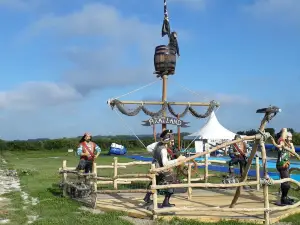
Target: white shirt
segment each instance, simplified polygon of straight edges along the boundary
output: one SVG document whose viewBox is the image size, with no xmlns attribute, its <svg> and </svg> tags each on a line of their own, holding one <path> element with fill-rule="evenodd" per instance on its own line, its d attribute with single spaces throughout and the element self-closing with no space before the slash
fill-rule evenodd
<svg viewBox="0 0 300 225">
<path fill-rule="evenodd" d="M 177 159 L 171 160 L 169 160 L 168 155 L 167 149 L 164 147 L 161 152 L 161 155 L 163 166 L 172 165 L 177 163 Z M 148 152 L 150 153 L 154 153 L 153 152 L 155 148 L 158 143 L 159 142 L 155 142 L 151 144 L 146 147 Z"/>
<path fill-rule="evenodd" d="M 151 153 L 153 152 L 158 142 L 155 142 L 151 144 L 146 147 L 148 152 Z"/>
<path fill-rule="evenodd" d="M 168 153 L 166 148 L 164 148 L 161 150 L 161 154 L 162 162 L 163 166 L 173 165 L 177 163 L 177 159 L 171 160 L 168 159 Z"/>
</svg>

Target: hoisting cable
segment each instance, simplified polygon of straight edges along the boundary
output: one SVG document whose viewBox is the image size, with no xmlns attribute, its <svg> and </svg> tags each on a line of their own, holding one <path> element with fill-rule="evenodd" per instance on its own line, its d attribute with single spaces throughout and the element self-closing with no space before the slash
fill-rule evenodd
<svg viewBox="0 0 300 225">
<path fill-rule="evenodd" d="M 172 82 L 173 82 L 178 86 L 187 91 L 191 92 L 193 94 L 198 96 L 202 98 L 206 101 L 210 100 L 209 99 L 209 98 L 198 93 L 188 88 L 173 80 Z"/>
<path fill-rule="evenodd" d="M 115 98 L 111 98 L 114 99 L 119 99 L 120 98 L 128 95 L 143 89 L 154 84 L 155 83 L 159 81 L 157 78 L 156 80 L 148 84 L 138 88 L 134 90 L 122 95 Z"/>
<path fill-rule="evenodd" d="M 127 127 L 127 129 L 129 129 L 138 140 L 144 147 L 146 150 L 146 146 L 145 145 L 135 133 L 125 121 L 122 117 L 117 111 L 115 108 L 114 110 L 119 117 L 122 122 L 124 123 L 125 127 Z"/>
</svg>

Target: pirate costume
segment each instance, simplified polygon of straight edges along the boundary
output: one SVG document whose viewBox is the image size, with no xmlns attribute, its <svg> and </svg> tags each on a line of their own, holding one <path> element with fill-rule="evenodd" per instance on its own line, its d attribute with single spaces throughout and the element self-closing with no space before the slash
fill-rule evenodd
<svg viewBox="0 0 300 225">
<path fill-rule="evenodd" d="M 291 177 L 290 176 L 289 172 L 290 162 L 290 153 L 286 150 L 283 148 L 279 149 L 278 150 L 278 155 L 276 164 L 276 168 L 280 174 L 280 178 L 282 179 Z M 288 192 L 290 188 L 290 186 L 289 182 L 285 182 L 281 184 L 281 194 L 282 192 L 281 199 L 281 204 L 284 205 L 292 205 L 294 202 L 292 198 L 291 200 L 288 196 Z M 278 140 L 278 145 L 281 145 L 281 142 L 284 142 L 284 145 L 286 145 L 289 147 L 290 147 L 288 143 L 281 137 Z M 289 134 L 288 132 L 288 136 L 291 136 L 290 132 Z"/>
<path fill-rule="evenodd" d="M 242 141 L 232 145 L 232 151 L 230 154 L 231 159 L 229 162 L 229 174 L 230 176 L 234 176 L 234 165 L 240 164 L 240 175 L 242 176 L 244 169 L 247 163 L 246 156 L 246 151 L 247 147 L 245 142 L 243 141 Z M 239 135 L 235 135 L 235 140 L 241 137 Z"/>
<path fill-rule="evenodd" d="M 172 133 L 172 130 L 164 130 L 160 136 L 162 140 L 161 141 L 157 143 L 153 151 L 153 161 L 151 161 L 155 164 L 156 168 L 159 168 L 164 167 L 168 165 L 173 165 L 177 163 L 177 159 L 170 159 L 168 156 L 168 150 L 166 146 L 167 143 L 169 143 L 174 140 L 174 137 Z M 168 170 L 169 171 L 165 171 L 159 172 L 160 173 L 156 176 L 157 184 L 160 185 L 165 185 L 174 183 L 176 181 L 176 177 L 172 171 Z M 175 206 L 174 204 L 170 204 L 170 198 L 174 193 L 174 189 L 172 188 L 168 188 L 170 189 L 166 189 L 158 190 L 158 194 L 163 195 L 165 195 L 165 198 L 162 204 L 162 207 L 170 207 Z M 151 193 L 147 193 L 144 199 L 145 202 L 149 203 L 150 199 Z"/>
<path fill-rule="evenodd" d="M 79 145 L 77 149 L 77 153 L 79 157 L 80 155 L 80 161 L 76 169 L 76 170 L 83 171 L 86 173 L 91 173 L 95 157 L 100 154 L 101 150 L 101 148 L 96 144 L 90 140 L 86 140 L 86 136 L 92 136 L 88 133 L 85 133 L 81 139 Z"/>
<path fill-rule="evenodd" d="M 176 55 L 177 53 L 178 57 L 179 55 L 180 57 L 179 48 L 177 37 L 177 33 L 176 32 L 172 32 L 169 36 L 169 43 L 168 45 L 169 49 L 174 51 Z"/>
</svg>

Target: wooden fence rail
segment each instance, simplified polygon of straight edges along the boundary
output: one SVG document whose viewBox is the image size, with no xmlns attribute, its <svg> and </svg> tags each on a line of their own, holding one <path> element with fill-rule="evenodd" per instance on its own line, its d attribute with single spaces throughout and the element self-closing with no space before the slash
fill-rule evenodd
<svg viewBox="0 0 300 225">
<path fill-rule="evenodd" d="M 152 162 L 139 162 L 119 163 L 116 156 L 112 165 L 98 165 L 94 162 L 92 173 L 86 174 L 75 171 L 75 167 L 67 167 L 67 162 L 63 160 L 63 164 L 58 173 L 62 174 L 62 179 L 64 184 L 63 193 L 66 197 L 67 193 L 66 188 L 67 185 L 74 187 L 76 186 L 68 181 L 68 174 L 76 174 L 80 177 L 81 176 L 89 180 L 93 185 L 93 192 L 100 194 L 125 193 L 144 193 L 151 192 L 153 197 L 153 208 L 152 213 L 154 220 L 160 214 L 166 212 L 195 211 L 211 211 L 234 212 L 240 211 L 251 212 L 265 212 L 265 216 L 266 224 L 269 224 L 269 212 L 295 208 L 299 206 L 300 202 L 290 206 L 278 207 L 269 207 L 269 205 L 264 203 L 267 207 L 253 209 L 249 208 L 242 209 L 240 208 L 229 208 L 211 207 L 207 208 L 191 207 L 184 207 L 158 208 L 157 195 L 157 189 L 180 188 L 188 188 L 187 194 L 190 201 L 192 198 L 192 188 L 228 188 L 246 186 L 255 186 L 258 191 L 261 185 L 265 185 L 260 178 L 260 166 L 258 156 L 256 159 L 256 180 L 236 183 L 222 184 L 208 183 L 208 179 L 209 175 L 208 166 L 212 163 L 224 164 L 228 162 L 221 160 L 209 160 L 206 154 L 204 154 L 204 159 L 200 161 L 205 163 L 197 163 L 197 165 L 204 165 L 204 174 L 203 178 L 192 178 L 192 169 L 193 163 L 189 162 L 184 162 L 188 167 L 188 175 L 186 179 L 183 180 L 188 183 L 161 185 L 157 185 L 156 178 L 157 170 Z M 118 184 L 130 184 L 133 182 L 140 182 L 142 181 L 152 181 L 152 184 L 149 190 L 145 189 L 118 189 Z M 139 173 L 119 174 L 119 169 L 125 169 L 131 166 L 135 166 L 138 165 L 149 165 L 149 173 Z M 113 176 L 110 177 L 98 176 L 97 169 L 113 169 Z M 284 182 L 291 182 L 300 187 L 300 183 L 290 178 L 278 180 L 273 181 L 271 185 L 278 185 Z M 115 190 L 97 190 L 98 185 L 103 185 L 106 184 L 112 184 Z M 200 180 L 204 180 L 204 183 L 199 183 Z M 266 196 L 264 201 L 268 200 Z"/>
</svg>

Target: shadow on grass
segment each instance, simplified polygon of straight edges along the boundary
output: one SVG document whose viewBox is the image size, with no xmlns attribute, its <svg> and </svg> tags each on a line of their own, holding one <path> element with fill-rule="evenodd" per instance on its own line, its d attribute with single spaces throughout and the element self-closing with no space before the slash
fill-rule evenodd
<svg viewBox="0 0 300 225">
<path fill-rule="evenodd" d="M 46 190 L 52 194 L 53 196 L 58 197 L 63 197 L 63 193 L 62 188 L 61 188 L 59 183 L 53 183 L 51 187 L 47 188 Z"/>
</svg>

